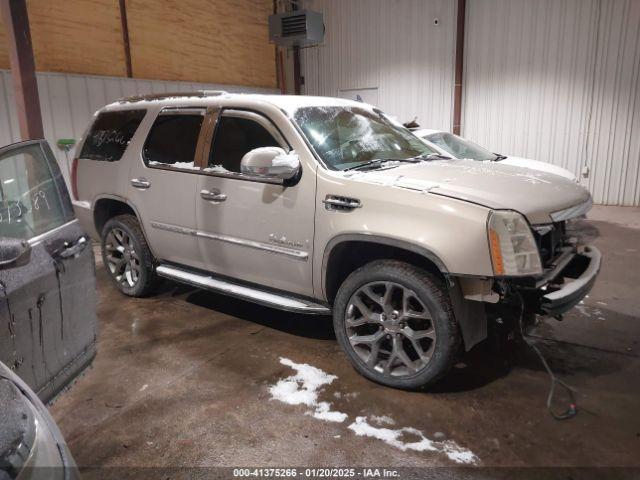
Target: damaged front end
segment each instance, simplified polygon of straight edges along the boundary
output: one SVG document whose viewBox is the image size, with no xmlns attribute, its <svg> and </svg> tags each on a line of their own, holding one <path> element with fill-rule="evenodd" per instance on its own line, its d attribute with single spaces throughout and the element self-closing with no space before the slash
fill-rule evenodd
<svg viewBox="0 0 640 480">
<path fill-rule="evenodd" d="M 532 230 L 540 254 L 542 273 L 537 276 L 502 280 L 501 288 L 507 293 L 515 291 L 523 299 L 525 311 L 541 315 L 550 316 L 558 318 L 575 306 L 589 293 L 595 282 L 601 266 L 602 256 L 597 248 L 589 244 L 597 235 L 597 231 L 580 218 L 573 218 L 546 225 L 533 226 Z"/>
<path fill-rule="evenodd" d="M 457 278 L 460 300 L 464 298 L 464 304 L 475 306 L 475 322 L 456 307 L 454 295 L 454 309 L 463 324 L 477 323 L 473 328 L 465 328 L 475 333 L 474 338 L 465 338 L 465 345 L 468 349 L 487 335 L 487 331 L 496 325 L 508 332 L 519 331 L 522 327 L 535 322 L 536 316 L 549 316 L 561 320 L 562 315 L 579 303 L 590 291 L 595 282 L 601 266 L 602 256 L 599 250 L 590 244 L 597 236 L 597 230 L 582 220 L 583 216 L 560 220 L 547 224 L 530 226 L 523 216 L 511 211 L 504 211 L 496 217 L 493 211 L 488 223 L 488 238 L 495 275 L 493 278 Z M 478 317 L 484 324 L 484 329 L 477 326 Z M 482 315 L 477 315 L 482 304 Z"/>
</svg>

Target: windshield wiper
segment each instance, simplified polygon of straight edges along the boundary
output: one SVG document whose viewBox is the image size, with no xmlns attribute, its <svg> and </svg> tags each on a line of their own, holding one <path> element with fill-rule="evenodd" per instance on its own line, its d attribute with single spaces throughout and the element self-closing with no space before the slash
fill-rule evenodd
<svg viewBox="0 0 640 480">
<path fill-rule="evenodd" d="M 358 165 L 353 166 L 342 170 L 343 171 L 359 170 L 367 167 L 376 168 L 381 166 L 385 163 L 392 162 L 417 163 L 421 161 L 418 157 L 414 157 L 416 158 L 400 159 L 391 158 L 387 159 L 375 159 L 367 161 Z"/>
<path fill-rule="evenodd" d="M 453 160 L 453 158 L 446 155 L 443 155 L 439 153 L 425 153 L 425 154 L 414 157 L 412 158 L 416 158 L 420 160 Z"/>
<path fill-rule="evenodd" d="M 413 158 L 424 160 L 448 159 L 452 159 L 453 158 L 449 156 L 436 153 L 432 153 L 430 154 L 426 154 L 415 157 Z"/>
</svg>

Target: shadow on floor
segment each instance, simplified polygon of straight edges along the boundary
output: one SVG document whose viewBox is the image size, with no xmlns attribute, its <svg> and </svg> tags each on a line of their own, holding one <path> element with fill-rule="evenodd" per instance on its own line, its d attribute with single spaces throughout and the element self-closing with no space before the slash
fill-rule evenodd
<svg viewBox="0 0 640 480">
<path fill-rule="evenodd" d="M 321 340 L 335 340 L 332 319 L 328 316 L 306 315 L 277 310 L 219 294 L 201 290 L 186 285 L 165 281 L 161 287 L 159 294 L 171 297 L 184 296 L 184 301 L 194 305 L 221 313 L 272 329 L 296 336 Z M 523 341 L 514 341 L 506 342 L 491 336 L 470 351 L 461 353 L 459 361 L 444 378 L 435 385 L 428 388 L 428 393 L 451 393 L 468 391 L 480 388 L 508 375 L 511 370 L 519 368 L 534 371 L 545 371 L 537 355 Z M 569 376 L 579 373 L 585 373 L 592 376 L 608 374 L 619 370 L 624 359 L 589 347 L 558 342 L 548 335 L 543 338 L 536 338 L 537 343 L 555 373 L 562 376 Z"/>
<path fill-rule="evenodd" d="M 288 333 L 297 336 L 322 340 L 334 340 L 335 336 L 333 330 L 332 317 L 324 315 L 306 315 L 278 310 L 222 295 L 210 292 L 195 289 L 185 297 L 187 302 L 201 307 L 206 308 L 269 328 Z"/>
</svg>

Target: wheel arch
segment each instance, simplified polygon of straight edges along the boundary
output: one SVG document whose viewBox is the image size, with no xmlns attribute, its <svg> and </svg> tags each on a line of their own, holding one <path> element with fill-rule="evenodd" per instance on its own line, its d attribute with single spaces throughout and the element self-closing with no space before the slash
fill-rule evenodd
<svg viewBox="0 0 640 480">
<path fill-rule="evenodd" d="M 332 305 L 339 287 L 351 272 L 369 262 L 383 258 L 401 260 L 427 270 L 441 278 L 449 294 L 455 316 L 460 326 L 464 347 L 468 350 L 487 336 L 487 320 L 482 302 L 472 301 L 465 299 L 456 275 L 449 272 L 444 263 L 433 251 L 419 245 L 383 236 L 362 234 L 347 234 L 337 236 L 328 243 L 323 256 L 322 269 L 322 283 L 323 293 L 328 303 Z"/>
<path fill-rule="evenodd" d="M 137 208 L 130 202 L 124 198 L 114 195 L 103 195 L 94 200 L 93 207 L 93 219 L 95 227 L 99 237 L 101 237 L 103 228 L 108 220 L 116 216 L 124 214 L 130 214 L 135 216 L 145 237 L 148 238 L 147 234 Z"/>
<path fill-rule="evenodd" d="M 322 264 L 322 287 L 323 293 L 328 302 L 332 302 L 340 285 L 352 271 L 371 261 L 381 259 L 392 259 L 403 260 L 421 267 L 437 275 L 446 280 L 448 271 L 444 263 L 435 253 L 424 247 L 408 242 L 384 236 L 364 234 L 344 234 L 334 237 L 325 248 Z"/>
</svg>

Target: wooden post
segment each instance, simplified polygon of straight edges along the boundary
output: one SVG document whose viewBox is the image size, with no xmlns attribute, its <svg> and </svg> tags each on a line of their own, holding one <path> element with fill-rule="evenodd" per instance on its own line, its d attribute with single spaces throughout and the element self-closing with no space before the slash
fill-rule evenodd
<svg viewBox="0 0 640 480">
<path fill-rule="evenodd" d="M 35 66 L 26 4 L 26 0 L 0 0 L 0 8 L 8 36 L 11 69 L 21 136 L 23 140 L 36 139 L 42 139 L 44 135 L 37 84 L 35 72 Z"/>
<path fill-rule="evenodd" d="M 465 30 L 465 20 L 466 0 L 457 0 L 457 15 L 456 38 L 455 61 L 454 88 L 453 121 L 453 133 L 459 135 L 461 131 L 462 97 L 463 83 L 463 70 L 464 52 Z"/>
<path fill-rule="evenodd" d="M 119 0 L 119 7 L 120 11 L 121 21 L 123 40 L 125 59 L 127 77 L 132 78 L 133 74 L 132 69 L 131 53 L 130 44 L 128 24 L 126 9 L 126 0 Z"/>
</svg>

